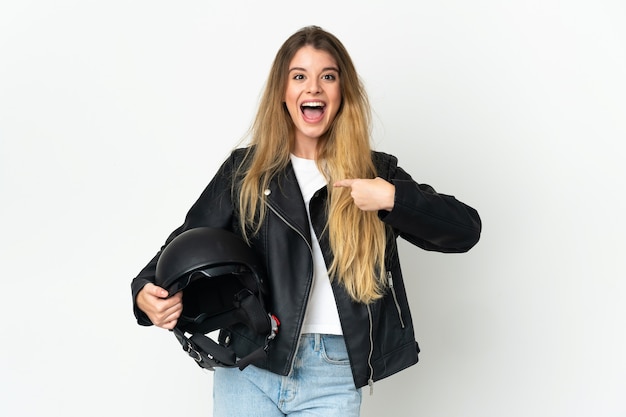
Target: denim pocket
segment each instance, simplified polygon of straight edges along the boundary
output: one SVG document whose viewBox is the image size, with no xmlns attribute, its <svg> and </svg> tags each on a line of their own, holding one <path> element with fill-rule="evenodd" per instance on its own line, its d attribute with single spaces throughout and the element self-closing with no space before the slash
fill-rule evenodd
<svg viewBox="0 0 626 417">
<path fill-rule="evenodd" d="M 321 355 L 324 360 L 330 364 L 343 365 L 349 365 L 349 359 L 345 342 L 343 336 L 337 335 L 323 335 L 321 338 Z"/>
</svg>

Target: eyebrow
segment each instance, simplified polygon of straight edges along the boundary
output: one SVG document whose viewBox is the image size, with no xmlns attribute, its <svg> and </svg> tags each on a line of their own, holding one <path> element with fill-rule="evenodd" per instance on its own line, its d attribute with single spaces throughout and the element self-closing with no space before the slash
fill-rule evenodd
<svg viewBox="0 0 626 417">
<path fill-rule="evenodd" d="M 330 71 L 334 71 L 338 73 L 340 73 L 339 72 L 338 68 L 334 67 L 326 67 L 322 69 L 322 72 Z M 294 67 L 289 69 L 289 72 L 295 71 L 299 71 L 306 72 L 308 71 L 304 68 L 300 67 Z"/>
</svg>

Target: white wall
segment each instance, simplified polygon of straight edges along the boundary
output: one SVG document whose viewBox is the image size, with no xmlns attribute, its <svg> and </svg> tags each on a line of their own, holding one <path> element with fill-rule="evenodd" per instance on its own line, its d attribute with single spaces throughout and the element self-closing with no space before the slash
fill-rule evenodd
<svg viewBox="0 0 626 417">
<path fill-rule="evenodd" d="M 372 1 L 267 2 L 249 1 L 31 1 L 3 2 L 0 6 L 0 263 L 3 299 L 0 305 L 0 416 L 129 416 L 211 415 L 211 376 L 195 366 L 167 331 L 136 326 L 131 310 L 130 281 L 177 225 L 231 148 L 245 134 L 273 56 L 284 39 L 303 25 L 319 24 L 339 36 L 348 47 L 367 86 L 376 112 L 376 147 L 395 154 L 415 178 L 476 207 L 484 220 L 483 240 L 467 255 L 443 255 L 401 246 L 422 355 L 420 364 L 375 385 L 374 397 L 365 396 L 362 416 L 521 417 L 626 416 L 626 326 L 624 154 L 622 142 L 626 137 L 626 6 L 619 0 L 442 1 L 438 2 Z"/>
</svg>

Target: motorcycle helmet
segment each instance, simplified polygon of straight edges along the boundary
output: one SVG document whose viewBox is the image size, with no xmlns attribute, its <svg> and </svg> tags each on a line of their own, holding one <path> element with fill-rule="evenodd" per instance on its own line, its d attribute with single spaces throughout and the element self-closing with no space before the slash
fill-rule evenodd
<svg viewBox="0 0 626 417">
<path fill-rule="evenodd" d="M 173 332 L 185 351 L 202 367 L 211 370 L 215 367 L 237 367 L 241 369 L 263 356 L 277 333 L 279 323 L 277 318 L 266 311 L 267 284 L 264 269 L 255 252 L 240 238 L 231 232 L 219 228 L 199 227 L 185 231 L 172 240 L 162 251 L 156 265 L 155 284 L 167 290 L 170 296 L 182 291 L 182 313 Z M 265 345 L 240 359 L 227 344 L 216 342 L 206 335 L 215 330 L 222 330 L 242 323 L 257 334 L 265 336 Z"/>
</svg>

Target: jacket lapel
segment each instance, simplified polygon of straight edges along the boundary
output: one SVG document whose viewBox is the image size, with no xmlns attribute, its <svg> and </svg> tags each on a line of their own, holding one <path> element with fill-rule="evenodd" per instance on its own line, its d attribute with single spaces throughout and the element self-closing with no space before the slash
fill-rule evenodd
<svg viewBox="0 0 626 417">
<path fill-rule="evenodd" d="M 272 210 L 293 228 L 303 236 L 304 236 L 309 244 L 311 243 L 309 221 L 299 185 L 296 178 L 291 162 L 289 162 L 283 174 L 276 175 L 271 181 L 268 190 L 264 190 L 267 203 Z"/>
</svg>

